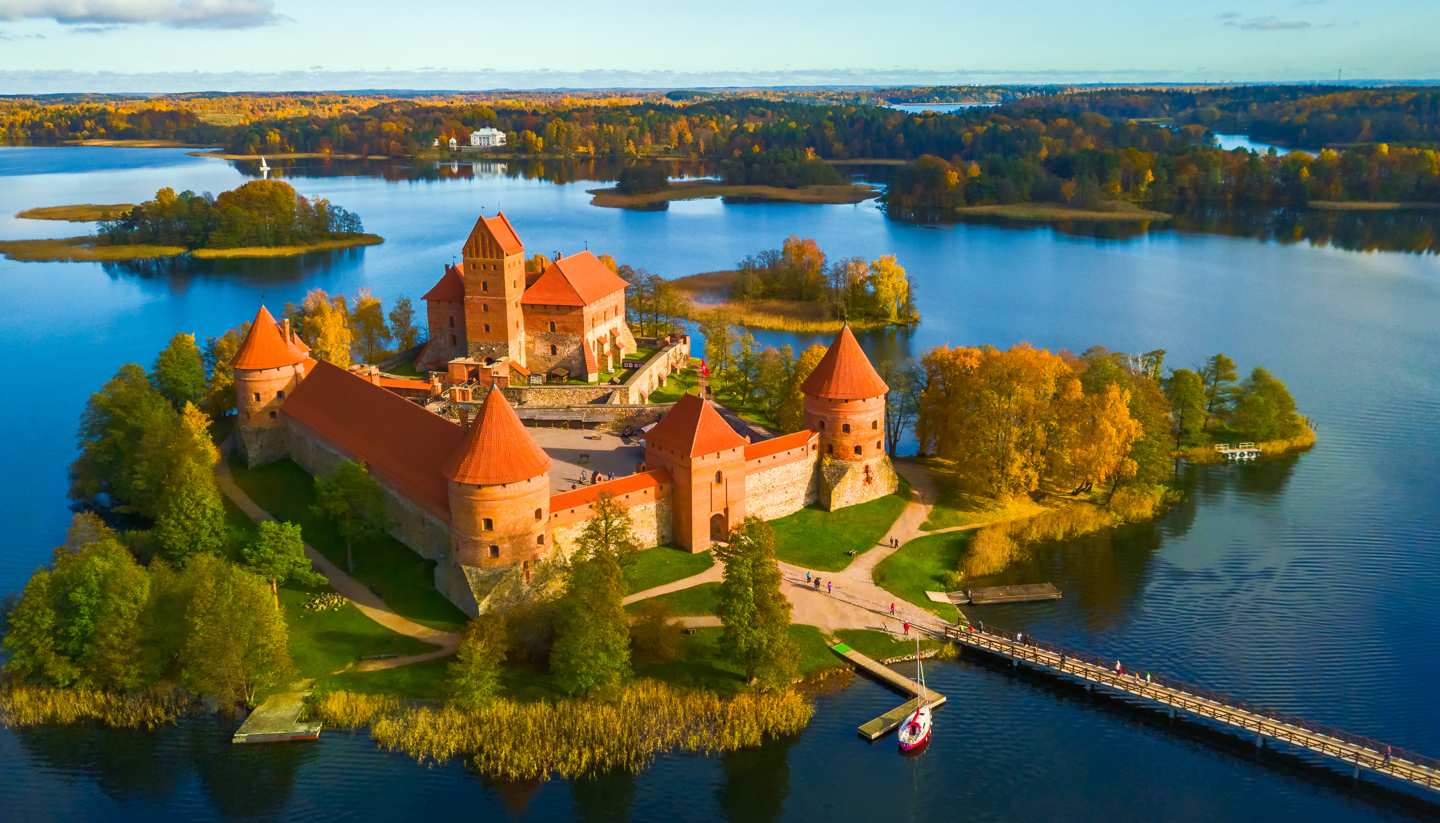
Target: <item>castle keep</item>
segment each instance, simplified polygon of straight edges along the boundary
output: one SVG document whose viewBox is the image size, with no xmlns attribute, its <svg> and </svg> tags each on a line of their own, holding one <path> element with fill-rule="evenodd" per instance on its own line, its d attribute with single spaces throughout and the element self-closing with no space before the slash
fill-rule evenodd
<svg viewBox="0 0 1440 823">
<path fill-rule="evenodd" d="M 627 512 L 643 545 L 673 544 L 699 553 L 722 539 L 748 515 L 773 520 L 814 504 L 832 510 L 893 494 L 899 483 L 883 447 L 886 386 L 848 328 L 843 328 L 804 384 L 806 429 L 755 442 L 739 435 L 706 398 L 687 394 L 645 435 L 644 466 L 637 473 L 566 491 L 551 490 L 551 460 L 524 428 L 499 383 L 486 394 L 474 421 L 454 421 L 407 399 L 370 369 L 347 370 L 310 357 L 306 343 L 261 306 L 233 362 L 237 404 L 237 447 L 250 466 L 289 457 L 312 474 L 329 474 L 345 459 L 365 463 L 384 491 L 393 536 L 436 564 L 436 587 L 468 614 L 482 613 L 501 581 L 528 580 L 532 565 L 571 552 L 603 495 Z M 552 264 L 523 290 L 523 250 L 504 216 L 482 218 L 466 244 L 464 269 L 451 268 L 427 297 L 432 337 L 424 354 L 440 351 L 447 357 L 464 341 L 462 360 L 526 363 L 584 362 L 585 373 L 636 345 L 625 322 L 624 284 L 589 254 L 574 255 Z"/>
</svg>

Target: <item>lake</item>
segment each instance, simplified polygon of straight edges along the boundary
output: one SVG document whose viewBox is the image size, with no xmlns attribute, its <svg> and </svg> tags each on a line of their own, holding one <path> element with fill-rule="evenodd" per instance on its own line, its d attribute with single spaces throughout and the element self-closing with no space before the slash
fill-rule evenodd
<svg viewBox="0 0 1440 823">
<path fill-rule="evenodd" d="M 148 363 L 176 330 L 213 336 L 251 317 L 261 299 L 276 309 L 312 288 L 418 298 L 450 263 L 479 211 L 505 210 L 531 251 L 591 249 L 669 277 L 722 268 L 791 234 L 815 237 L 830 256 L 895 254 L 914 277 L 923 324 L 912 331 L 864 335 L 873 357 L 916 355 L 936 345 L 1032 344 L 1081 351 L 1095 343 L 1131 353 L 1165 347 L 1171 366 L 1190 366 L 1221 350 L 1247 369 L 1262 363 L 1286 381 L 1321 435 L 1315 451 L 1282 460 L 1188 471 L 1186 500 L 1157 522 L 1044 549 L 1008 575 L 1017 581 L 1050 580 L 1066 593 L 1060 602 L 975 609 L 975 617 L 1431 755 L 1440 755 L 1440 716 L 1433 697 L 1440 665 L 1440 429 L 1440 258 L 1161 229 L 1115 240 L 1034 228 L 981 225 L 917 226 L 889 220 L 875 204 L 828 206 L 681 201 L 658 213 L 591 208 L 584 178 L 550 183 L 499 164 L 466 171 L 313 161 L 281 170 L 298 189 L 355 210 L 384 245 L 287 261 L 179 262 L 151 267 L 81 263 L 0 263 L 9 298 L 0 314 L 0 343 L 12 356 L 11 384 L 1 396 L 0 492 L 10 519 L 0 566 L 0 593 L 15 592 L 62 538 L 67 522 L 66 473 L 84 400 L 125 361 Z M 67 729 L 0 731 L 0 777 L 7 819 L 218 819 L 248 817 L 385 819 L 459 806 L 478 818 L 705 820 L 922 819 L 1418 819 L 1436 812 L 1403 793 L 1381 792 L 1279 756 L 968 659 L 927 668 L 930 684 L 948 695 L 930 751 L 915 760 L 897 757 L 892 740 L 866 745 L 854 726 L 897 703 L 894 695 L 866 680 L 819 700 L 815 722 L 797 738 L 722 758 L 666 757 L 640 775 L 519 786 L 488 784 L 456 764 L 425 768 L 343 732 L 297 747 L 230 747 L 228 726 L 203 718 L 154 734 Z M 174 150 L 0 148 L 0 239 L 72 235 L 86 226 L 13 219 L 23 207 L 80 202 L 136 202 L 163 186 L 220 192 L 248 179 L 235 165 Z M 821 339 L 760 332 L 763 342 L 804 345 Z"/>
</svg>

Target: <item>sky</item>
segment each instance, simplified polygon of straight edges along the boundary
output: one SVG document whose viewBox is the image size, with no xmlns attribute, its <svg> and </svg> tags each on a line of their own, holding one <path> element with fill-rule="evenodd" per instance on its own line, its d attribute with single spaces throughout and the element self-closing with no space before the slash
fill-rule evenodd
<svg viewBox="0 0 1440 823">
<path fill-rule="evenodd" d="M 507 2 L 420 0 L 0 0 L 0 93 L 391 88 L 443 89 L 927 83 L 1334 81 L 1342 72 L 1344 79 L 1440 80 L 1440 0 L 951 0 L 885 2 L 841 0 L 672 0 Z"/>
</svg>

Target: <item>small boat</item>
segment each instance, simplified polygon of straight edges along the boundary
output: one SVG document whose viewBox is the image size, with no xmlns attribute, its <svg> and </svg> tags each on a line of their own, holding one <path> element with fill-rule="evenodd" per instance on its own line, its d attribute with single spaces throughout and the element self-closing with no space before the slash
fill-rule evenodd
<svg viewBox="0 0 1440 823">
<path fill-rule="evenodd" d="M 908 754 L 918 752 L 928 744 L 932 730 L 932 711 L 926 700 L 927 691 L 925 684 L 923 665 L 920 655 L 919 637 L 917 632 L 916 641 L 917 682 L 920 686 L 920 695 L 918 708 L 901 724 L 897 734 L 900 752 Z"/>
</svg>

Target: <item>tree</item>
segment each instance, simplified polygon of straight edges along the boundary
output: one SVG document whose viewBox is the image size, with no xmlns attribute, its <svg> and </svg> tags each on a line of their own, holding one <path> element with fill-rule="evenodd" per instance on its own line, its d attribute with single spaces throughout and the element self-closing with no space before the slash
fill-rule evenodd
<svg viewBox="0 0 1440 823">
<path fill-rule="evenodd" d="M 183 464 L 177 473 L 171 476 L 169 486 L 161 501 L 152 533 L 160 555 L 178 565 L 183 565 L 195 554 L 216 554 L 223 550 L 229 537 L 223 505 L 210 469 L 191 464 Z"/>
<path fill-rule="evenodd" d="M 226 416 L 235 406 L 234 379 L 232 363 L 249 331 L 249 322 L 229 330 L 219 337 L 207 338 L 204 353 L 204 364 L 209 377 L 204 398 L 201 407 L 214 418 Z"/>
<path fill-rule="evenodd" d="M 1204 428 L 1208 429 L 1218 413 L 1227 405 L 1233 392 L 1233 384 L 1237 377 L 1236 366 L 1233 360 L 1222 353 L 1218 353 L 1205 361 L 1199 373 L 1204 384 L 1205 402 L 1205 416 Z"/>
<path fill-rule="evenodd" d="M 700 331 L 704 338 L 704 352 L 707 364 L 713 375 L 718 377 L 730 369 L 733 361 L 732 351 L 735 343 L 735 333 L 734 328 L 720 311 L 712 311 L 705 314 L 699 323 Z"/>
<path fill-rule="evenodd" d="M 905 314 L 912 305 L 910 298 L 910 285 L 907 272 L 898 262 L 894 255 L 888 255 L 877 258 L 869 264 L 869 285 L 880 316 L 891 323 L 903 319 L 908 321 L 912 319 Z"/>
<path fill-rule="evenodd" d="M 1164 387 L 1170 406 L 1177 447 L 1187 444 L 1195 445 L 1200 444 L 1207 417 L 1207 400 L 1204 382 L 1200 375 L 1191 369 L 1174 369 Z"/>
<path fill-rule="evenodd" d="M 501 669 L 506 653 L 506 632 L 503 620 L 493 615 L 470 621 L 459 644 L 455 659 L 447 668 L 449 697 L 452 704 L 464 710 L 478 709 L 490 702 L 499 691 Z"/>
<path fill-rule="evenodd" d="M 524 267 L 526 274 L 538 274 L 542 273 L 552 265 L 552 260 L 546 255 L 539 253 L 535 253 L 525 261 Z"/>
<path fill-rule="evenodd" d="M 602 494 L 595 503 L 593 514 L 577 540 L 577 550 L 586 554 L 601 552 L 611 555 L 622 565 L 626 563 L 642 548 L 634 534 L 632 518 L 615 503 L 611 495 Z"/>
<path fill-rule="evenodd" d="M 885 440 L 887 452 L 893 456 L 897 451 L 904 434 L 914 423 L 924 389 L 924 371 L 915 364 L 900 364 L 886 361 L 880 370 L 882 378 L 890 388 L 886 396 L 885 429 Z"/>
<path fill-rule="evenodd" d="M 203 360 L 193 334 L 180 333 L 175 335 L 157 357 L 150 376 L 152 384 L 178 410 L 188 403 L 199 403 L 204 395 L 206 387 L 206 378 Z"/>
<path fill-rule="evenodd" d="M 629 628 L 633 652 L 636 657 L 651 662 L 661 663 L 673 661 L 679 656 L 682 640 L 682 625 L 672 620 L 672 612 L 661 599 L 653 598 L 641 602 L 635 620 Z"/>
<path fill-rule="evenodd" d="M 658 163 L 637 163 L 626 166 L 619 174 L 617 182 L 617 188 L 620 192 L 628 194 L 661 191 L 669 186 L 668 175 L 664 166 Z"/>
<path fill-rule="evenodd" d="M 794 654 L 788 631 L 792 606 L 781 590 L 781 576 L 775 555 L 773 532 L 767 523 L 752 516 L 746 519 L 741 527 L 733 532 L 728 543 L 718 545 L 712 550 L 724 567 L 717 610 L 723 626 L 720 645 L 732 661 L 741 667 L 750 682 L 772 687 L 787 685 L 794 671 Z"/>
<path fill-rule="evenodd" d="M 785 396 L 776 415 L 776 422 L 782 431 L 796 431 L 804 427 L 805 422 L 804 405 L 804 396 L 801 386 L 814 370 L 826 353 L 826 349 L 818 344 L 813 344 L 802 352 L 794 367 L 789 384 L 785 391 Z"/>
<path fill-rule="evenodd" d="M 225 702 L 253 705 L 259 691 L 283 683 L 293 669 L 288 650 L 288 633 L 282 612 L 273 607 L 268 585 L 259 577 L 218 557 L 200 556 L 188 565 L 185 573 L 193 583 L 192 595 L 185 611 L 186 635 L 183 648 L 183 681 L 192 691 Z"/>
<path fill-rule="evenodd" d="M 324 360 L 342 368 L 347 368 L 351 363 L 352 335 L 348 319 L 347 305 L 343 296 L 338 295 L 332 298 L 320 289 L 314 289 L 307 293 L 301 308 L 300 325 L 311 345 L 311 355 L 318 359 Z"/>
<path fill-rule="evenodd" d="M 102 527 L 86 536 L 74 535 L 83 543 L 56 548 L 50 567 L 39 570 L 31 578 L 9 616 L 3 645 L 9 656 L 4 670 L 23 680 L 51 685 L 126 690 L 144 685 L 141 620 L 150 592 L 150 577 L 111 531 Z M 76 515 L 75 526 L 82 526 L 82 515 Z"/>
<path fill-rule="evenodd" d="M 392 336 L 386 324 L 381 301 L 370 293 L 369 289 L 361 289 L 357 295 L 349 319 L 354 354 L 361 363 L 376 363 L 386 352 L 386 348 Z"/>
<path fill-rule="evenodd" d="M 354 573 L 353 548 L 355 543 L 378 539 L 390 528 L 385 510 L 384 492 L 363 464 L 347 460 L 341 463 L 331 475 L 315 478 L 316 498 L 315 511 L 332 520 L 345 542 L 347 571 Z"/>
<path fill-rule="evenodd" d="M 748 331 L 741 334 L 735 344 L 733 379 L 731 383 L 733 394 L 742 407 L 749 407 L 753 401 L 759 378 L 760 361 L 756 349 L 756 338 Z"/>
<path fill-rule="evenodd" d="M 414 321 L 414 311 L 411 299 L 407 296 L 398 297 L 388 315 L 392 332 L 398 349 L 403 352 L 414 348 L 420 341 L 420 331 Z"/>
<path fill-rule="evenodd" d="M 136 460 L 147 432 L 165 431 L 174 425 L 175 412 L 166 399 L 151 385 L 142 369 L 136 364 L 126 364 L 97 392 L 91 396 L 82 415 L 79 434 L 80 454 L 70 468 L 71 496 L 77 500 L 121 505 L 138 502 L 140 488 L 158 485 L 157 478 L 148 476 L 138 468 Z"/>
<path fill-rule="evenodd" d="M 278 585 L 282 582 L 293 582 L 306 586 L 320 586 L 326 582 L 324 576 L 312 570 L 311 563 L 306 553 L 300 525 L 293 523 L 266 520 L 259 523 L 255 540 L 242 549 L 242 557 L 246 566 L 269 582 L 275 606 L 279 610 Z"/>
<path fill-rule="evenodd" d="M 1301 430 L 1302 424 L 1297 416 L 1295 403 L 1285 384 L 1276 378 L 1264 368 L 1256 367 L 1240 389 L 1235 401 L 1233 420 L 1235 428 L 1258 441 L 1293 437 Z"/>
<path fill-rule="evenodd" d="M 793 378 L 794 364 L 793 350 L 788 343 L 778 349 L 768 347 L 762 351 L 758 359 L 755 383 L 760 396 L 760 403 L 767 415 L 773 419 L 777 419 L 784 403 Z"/>
<path fill-rule="evenodd" d="M 624 587 L 619 559 L 614 552 L 598 545 L 577 551 L 557 621 L 555 641 L 550 654 L 550 667 L 567 691 L 577 695 L 616 688 L 630 675 L 630 658 L 628 616 L 623 607 Z"/>
</svg>

